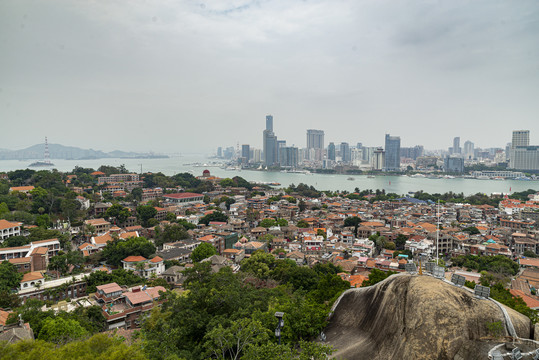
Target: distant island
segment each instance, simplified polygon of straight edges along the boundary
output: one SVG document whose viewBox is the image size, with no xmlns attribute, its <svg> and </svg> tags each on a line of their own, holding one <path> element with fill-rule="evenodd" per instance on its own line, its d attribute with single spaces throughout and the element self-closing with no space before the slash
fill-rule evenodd
<svg viewBox="0 0 539 360">
<path fill-rule="evenodd" d="M 109 152 L 105 152 L 98 150 L 86 149 L 58 144 L 48 144 L 50 159 L 83 160 L 110 158 L 150 159 L 157 158 L 168 158 L 168 155 L 151 153 L 146 153 L 128 152 L 117 150 Z M 24 160 L 43 159 L 45 148 L 45 143 L 41 143 L 19 150 L 0 149 L 0 160 Z"/>
</svg>

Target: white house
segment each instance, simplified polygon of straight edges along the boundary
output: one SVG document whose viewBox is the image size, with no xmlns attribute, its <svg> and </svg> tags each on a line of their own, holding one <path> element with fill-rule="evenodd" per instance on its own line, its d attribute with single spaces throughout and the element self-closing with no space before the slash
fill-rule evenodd
<svg viewBox="0 0 539 360">
<path fill-rule="evenodd" d="M 147 259 L 141 256 L 130 256 L 122 260 L 123 268 L 126 270 L 131 270 L 138 273 L 142 276 L 146 278 L 150 278 L 154 276 L 158 276 L 162 274 L 165 270 L 164 260 L 161 257 L 157 256 L 151 259 Z"/>
</svg>

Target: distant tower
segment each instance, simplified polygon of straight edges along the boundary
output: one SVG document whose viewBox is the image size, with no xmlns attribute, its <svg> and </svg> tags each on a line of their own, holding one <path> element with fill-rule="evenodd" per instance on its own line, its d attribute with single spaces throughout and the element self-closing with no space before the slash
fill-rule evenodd
<svg viewBox="0 0 539 360">
<path fill-rule="evenodd" d="M 459 154 L 461 153 L 460 142 L 460 137 L 455 137 L 453 140 L 453 154 Z"/>
<path fill-rule="evenodd" d="M 400 137 L 396 136 L 391 136 L 388 134 L 386 134 L 385 139 L 385 161 L 384 169 L 387 171 L 400 171 Z"/>
<path fill-rule="evenodd" d="M 340 145 L 340 149 L 341 159 L 343 163 L 349 163 L 351 159 L 350 160 L 351 154 L 349 144 L 346 142 L 342 142 Z"/>
<path fill-rule="evenodd" d="M 50 159 L 50 155 L 48 145 L 47 137 L 45 137 L 45 143 L 44 158 L 44 162 L 48 164 L 52 163 L 51 162 Z"/>
<path fill-rule="evenodd" d="M 336 148 L 334 143 L 332 142 L 330 142 L 328 146 L 328 159 L 331 160 L 335 161 L 336 157 Z"/>
<path fill-rule="evenodd" d="M 271 131 L 273 131 L 273 116 L 271 115 L 267 115 L 266 118 L 266 130 Z"/>
<path fill-rule="evenodd" d="M 323 152 L 325 147 L 324 144 L 324 130 L 307 129 L 307 150 L 309 154 L 313 153 L 314 155 L 314 159 L 309 155 L 309 160 L 323 160 Z"/>
<path fill-rule="evenodd" d="M 529 146 L 529 130 L 517 130 L 512 132 L 512 142 L 511 144 L 513 149 L 519 146 Z"/>
</svg>

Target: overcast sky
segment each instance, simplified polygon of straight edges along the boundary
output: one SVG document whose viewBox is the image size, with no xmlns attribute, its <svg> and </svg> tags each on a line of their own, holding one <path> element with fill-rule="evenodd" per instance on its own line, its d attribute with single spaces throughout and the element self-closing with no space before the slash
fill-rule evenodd
<svg viewBox="0 0 539 360">
<path fill-rule="evenodd" d="M 46 135 L 50 142 L 109 151 L 114 149 L 165 152 L 211 152 L 218 146 L 235 146 L 237 142 L 261 148 L 266 114 L 274 114 L 274 133 L 290 145 L 306 147 L 306 128 L 325 130 L 325 142 L 361 142 L 367 146 L 383 145 L 385 133 L 401 136 L 401 146 L 424 145 L 427 149 L 448 148 L 456 135 L 481 147 L 506 146 L 514 129 L 530 129 L 533 144 L 539 144 L 539 1 L 527 1 L 409 1 L 383 0 L 361 1 L 317 0 L 235 1 L 128 0 L 60 1 L 0 0 L 0 148 L 19 149 L 41 142 Z"/>
</svg>

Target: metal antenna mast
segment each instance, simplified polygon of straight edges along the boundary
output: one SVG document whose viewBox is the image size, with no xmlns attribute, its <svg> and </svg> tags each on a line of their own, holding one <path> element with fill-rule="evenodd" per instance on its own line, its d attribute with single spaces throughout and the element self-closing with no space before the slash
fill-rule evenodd
<svg viewBox="0 0 539 360">
<path fill-rule="evenodd" d="M 47 137 L 45 137 L 45 143 L 44 158 L 44 162 L 48 164 L 50 164 L 50 153 L 49 153 Z"/>
</svg>

